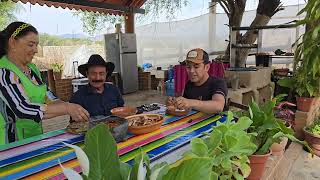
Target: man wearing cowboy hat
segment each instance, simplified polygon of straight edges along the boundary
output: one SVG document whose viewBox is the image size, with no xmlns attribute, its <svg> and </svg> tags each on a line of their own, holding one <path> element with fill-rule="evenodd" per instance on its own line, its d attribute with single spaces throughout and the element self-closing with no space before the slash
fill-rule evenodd
<svg viewBox="0 0 320 180">
<path fill-rule="evenodd" d="M 103 58 L 97 54 L 93 54 L 89 59 L 87 63 L 79 66 L 78 71 L 83 75 L 88 78 L 89 84 L 79 89 L 71 98 L 70 102 L 75 103 L 80 105 L 88 111 L 91 116 L 106 115 L 110 115 L 110 110 L 116 107 L 120 107 L 124 105 L 124 101 L 123 100 L 120 92 L 118 88 L 111 84 L 105 83 L 108 76 L 110 76 L 115 67 L 113 63 L 109 62 L 105 62 Z"/>
</svg>

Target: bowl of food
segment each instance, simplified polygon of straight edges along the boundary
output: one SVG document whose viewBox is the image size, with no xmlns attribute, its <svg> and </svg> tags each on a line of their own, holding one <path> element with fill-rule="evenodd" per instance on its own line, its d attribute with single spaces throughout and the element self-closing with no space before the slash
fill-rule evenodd
<svg viewBox="0 0 320 180">
<path fill-rule="evenodd" d="M 68 133 L 75 134 L 83 134 L 88 131 L 88 130 L 90 126 L 89 121 L 84 121 L 82 122 L 72 122 L 67 126 L 66 130 Z"/>
<path fill-rule="evenodd" d="M 135 115 L 137 112 L 137 108 L 133 107 L 125 106 L 127 107 L 120 107 L 114 108 L 111 110 L 111 114 L 115 116 L 122 117 L 124 118 L 128 116 Z"/>
<path fill-rule="evenodd" d="M 66 131 L 72 134 L 85 134 L 89 129 L 93 128 L 97 125 L 102 123 L 109 127 L 109 129 L 116 142 L 120 142 L 126 140 L 127 133 L 128 129 L 128 123 L 127 119 L 116 116 L 101 116 L 97 117 L 91 117 L 91 121 L 81 122 L 73 122 L 71 123 L 67 126 Z"/>
<path fill-rule="evenodd" d="M 106 116 L 108 117 L 103 117 L 95 119 L 93 122 L 90 122 L 90 129 L 98 124 L 102 123 L 106 124 L 109 128 L 110 131 L 116 142 L 120 142 L 126 140 L 127 133 L 128 129 L 128 123 L 127 119 L 121 117 L 115 116 Z"/>
<path fill-rule="evenodd" d="M 174 106 L 167 106 L 166 113 L 167 111 L 167 114 L 175 116 L 184 116 L 188 115 L 188 114 L 190 111 L 190 109 L 179 109 Z"/>
<path fill-rule="evenodd" d="M 165 120 L 163 116 L 158 114 L 138 114 L 140 115 L 135 115 L 126 117 L 126 120 L 127 118 L 129 124 L 128 131 L 133 134 L 137 135 L 144 134 L 155 131 L 155 130 L 159 129 L 164 121 Z"/>
</svg>

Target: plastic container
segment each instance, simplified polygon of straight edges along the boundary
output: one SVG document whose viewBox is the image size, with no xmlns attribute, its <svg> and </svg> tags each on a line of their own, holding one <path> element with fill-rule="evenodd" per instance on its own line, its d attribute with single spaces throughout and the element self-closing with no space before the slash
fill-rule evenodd
<svg viewBox="0 0 320 180">
<path fill-rule="evenodd" d="M 170 66 L 168 69 L 168 80 L 173 80 L 174 78 L 174 70 L 173 66 Z"/>
<path fill-rule="evenodd" d="M 82 78 L 80 79 L 76 79 L 72 80 L 73 89 L 73 93 L 74 93 L 80 89 L 82 87 L 88 84 L 89 83 L 88 78 Z"/>
<path fill-rule="evenodd" d="M 166 96 L 174 96 L 175 94 L 175 89 L 174 87 L 175 83 L 174 85 L 174 79 L 166 81 Z"/>
</svg>

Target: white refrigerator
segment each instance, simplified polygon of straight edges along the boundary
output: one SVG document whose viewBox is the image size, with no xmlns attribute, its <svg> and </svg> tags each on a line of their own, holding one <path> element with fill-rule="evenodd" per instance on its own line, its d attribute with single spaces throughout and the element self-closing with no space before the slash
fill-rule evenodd
<svg viewBox="0 0 320 180">
<path fill-rule="evenodd" d="M 134 33 L 114 33 L 110 34 L 105 34 L 104 38 L 105 42 L 105 46 L 107 61 L 113 62 L 115 64 L 115 68 L 114 72 L 118 72 L 120 76 L 121 81 L 120 79 L 119 88 L 123 95 L 124 94 L 132 93 L 138 91 L 138 79 L 137 58 L 137 54 L 136 37 Z"/>
</svg>

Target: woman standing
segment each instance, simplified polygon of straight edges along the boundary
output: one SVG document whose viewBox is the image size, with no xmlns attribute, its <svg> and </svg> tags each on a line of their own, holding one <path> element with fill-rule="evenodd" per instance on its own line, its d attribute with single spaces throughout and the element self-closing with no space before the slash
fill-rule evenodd
<svg viewBox="0 0 320 180">
<path fill-rule="evenodd" d="M 57 101 L 49 104 L 47 100 L 50 99 L 49 92 L 46 85 L 42 81 L 39 69 L 32 62 L 33 57 L 37 51 L 39 39 L 37 30 L 31 25 L 23 22 L 13 22 L 0 32 L 0 103 L 0 145 L 12 142 L 37 135 L 42 134 L 41 120 L 51 118 L 62 115 L 70 115 L 74 121 L 87 121 L 89 117 L 89 113 L 79 105 L 60 101 Z"/>
</svg>

